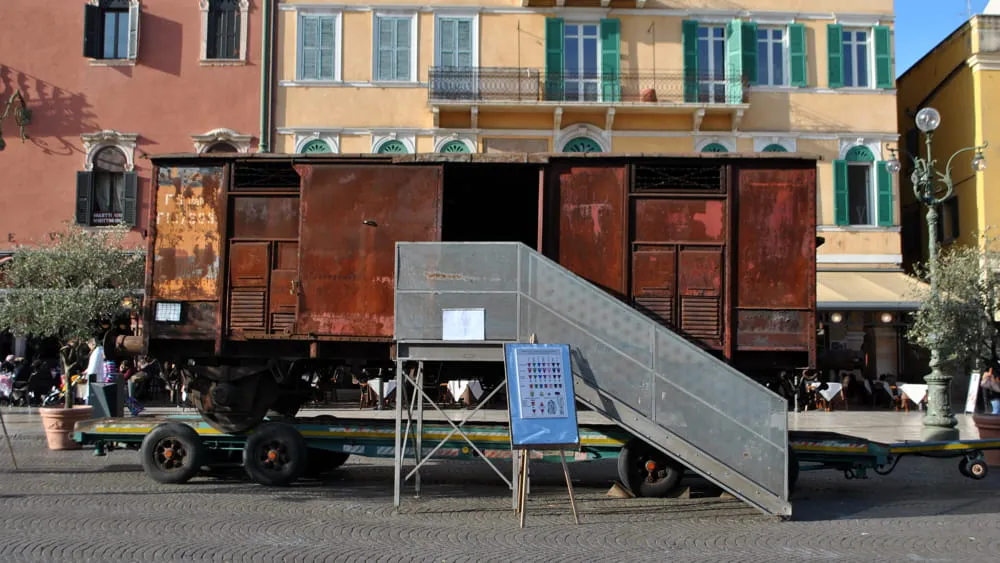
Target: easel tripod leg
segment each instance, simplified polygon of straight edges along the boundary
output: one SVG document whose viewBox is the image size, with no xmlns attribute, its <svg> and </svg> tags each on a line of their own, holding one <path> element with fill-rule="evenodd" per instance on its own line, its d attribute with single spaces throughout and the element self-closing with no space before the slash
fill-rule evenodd
<svg viewBox="0 0 1000 563">
<path fill-rule="evenodd" d="M 526 513 L 526 500 L 527 492 L 528 470 L 529 450 L 522 450 L 522 457 L 520 489 L 519 505 L 520 527 L 524 529 Z"/>
<path fill-rule="evenodd" d="M 568 490 L 572 510 L 575 523 L 579 525 L 579 520 L 575 502 L 575 498 L 572 484 L 564 454 L 564 450 L 560 449 L 560 458 Z"/>
</svg>

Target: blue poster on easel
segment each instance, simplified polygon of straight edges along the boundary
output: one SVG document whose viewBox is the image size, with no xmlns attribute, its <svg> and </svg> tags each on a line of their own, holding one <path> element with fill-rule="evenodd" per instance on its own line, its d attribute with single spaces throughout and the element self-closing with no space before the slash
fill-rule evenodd
<svg viewBox="0 0 1000 563">
<path fill-rule="evenodd" d="M 505 363 L 508 395 L 511 443 L 513 448 L 533 448 L 539 446 L 564 447 L 579 447 L 580 442 L 569 350 L 569 346 L 565 344 L 505 344 Z"/>
</svg>

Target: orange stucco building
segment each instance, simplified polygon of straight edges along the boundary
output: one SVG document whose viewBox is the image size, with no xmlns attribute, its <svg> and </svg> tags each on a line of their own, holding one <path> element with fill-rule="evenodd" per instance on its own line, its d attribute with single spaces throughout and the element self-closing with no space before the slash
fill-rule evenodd
<svg viewBox="0 0 1000 563">
<path fill-rule="evenodd" d="M 7 253 L 16 245 L 37 243 L 70 220 L 94 228 L 123 221 L 134 226 L 133 242 L 140 242 L 147 225 L 152 166 L 147 156 L 161 152 L 256 151 L 260 136 L 261 78 L 261 0 L 63 0 L 47 3 L 41 12 L 38 0 L 4 0 L 0 5 L 0 99 L 4 103 L 19 90 L 32 114 L 25 131 L 30 138 L 22 143 L 13 114 L 1 124 L 6 147 L 0 154 L 0 185 L 5 203 L 0 208 L 0 253 Z"/>
</svg>

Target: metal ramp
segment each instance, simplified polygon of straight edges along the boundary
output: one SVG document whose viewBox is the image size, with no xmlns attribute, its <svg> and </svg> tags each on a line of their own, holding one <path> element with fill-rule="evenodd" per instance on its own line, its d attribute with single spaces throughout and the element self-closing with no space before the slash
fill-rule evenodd
<svg viewBox="0 0 1000 563">
<path fill-rule="evenodd" d="M 568 343 L 571 347 L 577 400 L 680 461 L 709 480 L 765 513 L 790 517 L 787 476 L 788 444 L 786 402 L 778 395 L 546 257 L 521 243 L 397 243 L 395 317 L 397 346 L 404 356 L 413 347 L 425 349 L 470 346 L 473 350 L 509 342 L 526 342 L 535 333 L 539 342 Z M 443 341 L 443 309 L 483 309 L 485 313 L 485 342 Z"/>
</svg>

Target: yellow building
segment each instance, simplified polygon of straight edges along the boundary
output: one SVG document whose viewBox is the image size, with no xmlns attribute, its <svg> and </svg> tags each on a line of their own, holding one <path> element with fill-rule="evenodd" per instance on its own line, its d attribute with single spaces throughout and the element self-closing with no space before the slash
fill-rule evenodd
<svg viewBox="0 0 1000 563">
<path fill-rule="evenodd" d="M 909 154 L 925 156 L 924 136 L 915 128 L 914 118 L 917 111 L 925 107 L 934 107 L 941 114 L 941 126 L 933 133 L 933 152 L 938 161 L 938 168 L 943 172 L 948 158 L 959 149 L 980 145 L 985 141 L 1000 142 L 1000 108 L 991 108 L 989 101 L 1000 99 L 1000 0 L 991 0 L 983 13 L 968 20 L 898 78 L 898 126 L 901 133 L 900 160 L 903 166 L 900 174 L 902 221 L 905 236 L 904 255 L 907 266 L 927 258 L 927 241 L 926 207 L 916 201 L 909 177 L 912 171 Z M 939 206 L 938 242 L 944 245 L 954 243 L 977 244 L 976 236 L 988 227 L 1000 227 L 1000 190 L 989 188 L 993 176 L 1000 176 L 996 168 L 974 173 L 970 165 L 975 152 L 966 152 L 955 159 L 953 166 L 954 195 Z M 990 147 L 984 152 L 988 160 L 994 152 Z"/>
<path fill-rule="evenodd" d="M 914 306 L 903 292 L 897 187 L 885 168 L 888 145 L 897 142 L 892 0 L 431 0 L 415 5 L 393 0 L 364 3 L 291 0 L 279 4 L 275 106 L 276 152 L 400 153 L 405 152 L 630 152 L 661 153 L 786 151 L 821 154 L 818 229 L 826 244 L 819 248 L 819 306 L 837 321 L 822 333 L 820 346 L 860 350 L 866 326 L 883 325 L 881 330 L 869 330 L 878 345 L 878 373 L 897 373 L 901 368 L 896 323 L 899 311 Z"/>
</svg>

